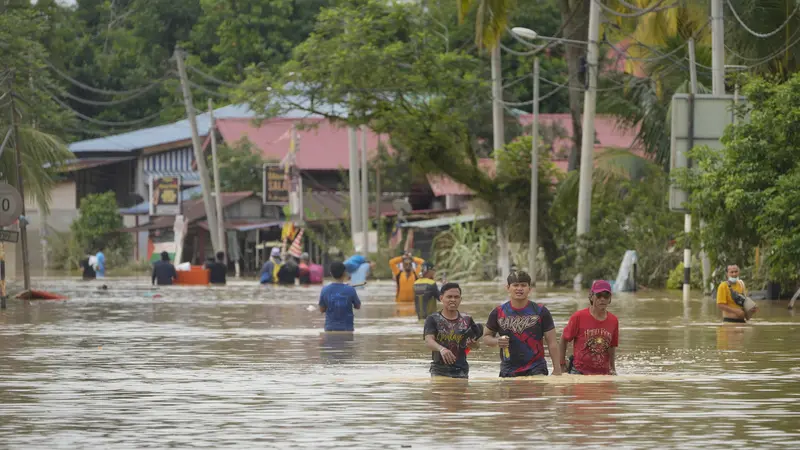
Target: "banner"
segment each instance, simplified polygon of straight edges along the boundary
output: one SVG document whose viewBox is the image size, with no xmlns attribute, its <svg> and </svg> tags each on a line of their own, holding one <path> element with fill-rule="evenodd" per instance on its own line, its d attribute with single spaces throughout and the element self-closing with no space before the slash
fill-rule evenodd
<svg viewBox="0 0 800 450">
<path fill-rule="evenodd" d="M 281 206 L 289 203 L 289 187 L 286 174 L 279 164 L 265 164 L 263 168 L 263 178 L 262 187 L 263 203 L 269 205 L 277 205 Z"/>
<path fill-rule="evenodd" d="M 150 215 L 156 216 L 163 215 L 179 215 L 181 212 L 181 205 L 180 192 L 181 180 L 179 176 L 167 177 L 158 177 L 152 176 L 150 182 Z"/>
</svg>

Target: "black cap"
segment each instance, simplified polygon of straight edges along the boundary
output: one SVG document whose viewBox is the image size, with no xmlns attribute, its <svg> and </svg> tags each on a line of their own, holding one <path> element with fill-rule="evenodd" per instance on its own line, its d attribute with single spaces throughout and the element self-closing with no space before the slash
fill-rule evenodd
<svg viewBox="0 0 800 450">
<path fill-rule="evenodd" d="M 435 269 L 435 267 L 433 263 L 426 261 L 421 265 L 421 270 L 423 273 L 429 270 L 431 270 Z"/>
</svg>

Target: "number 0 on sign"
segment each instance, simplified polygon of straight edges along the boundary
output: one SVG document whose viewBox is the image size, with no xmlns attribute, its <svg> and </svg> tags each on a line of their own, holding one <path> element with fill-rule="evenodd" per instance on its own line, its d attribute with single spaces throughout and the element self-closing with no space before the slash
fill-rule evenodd
<svg viewBox="0 0 800 450">
<path fill-rule="evenodd" d="M 9 184 L 4 182 L 0 182 L 0 226 L 8 226 L 14 223 L 20 216 L 22 209 L 22 199 L 17 189 Z"/>
</svg>

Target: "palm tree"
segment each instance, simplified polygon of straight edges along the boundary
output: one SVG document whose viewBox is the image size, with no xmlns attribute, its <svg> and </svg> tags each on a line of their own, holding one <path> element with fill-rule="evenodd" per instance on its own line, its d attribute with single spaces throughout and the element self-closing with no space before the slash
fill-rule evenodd
<svg viewBox="0 0 800 450">
<path fill-rule="evenodd" d="M 480 47 L 492 49 L 498 46 L 509 23 L 509 18 L 513 11 L 514 3 L 510 0 L 457 0 L 460 21 L 464 19 L 474 6 L 476 10 L 475 28 L 476 44 Z M 582 103 L 581 58 L 585 52 L 582 45 L 566 44 L 566 56 L 569 78 L 569 107 L 573 125 L 573 147 L 569 157 L 569 171 L 577 169 L 580 159 L 580 150 L 582 137 L 581 118 Z M 581 41 L 586 39 L 588 32 L 588 16 L 590 0 L 548 0 L 558 2 L 561 12 L 562 20 L 561 33 L 564 38 Z"/>
</svg>

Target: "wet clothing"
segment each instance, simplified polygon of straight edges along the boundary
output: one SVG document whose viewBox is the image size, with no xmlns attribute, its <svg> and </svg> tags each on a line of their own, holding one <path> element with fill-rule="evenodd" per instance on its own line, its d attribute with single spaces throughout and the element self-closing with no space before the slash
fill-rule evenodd
<svg viewBox="0 0 800 450">
<path fill-rule="evenodd" d="M 210 273 L 209 276 L 209 281 L 211 284 L 226 285 L 227 266 L 222 262 L 209 262 L 205 264 Z"/>
<path fill-rule="evenodd" d="M 469 368 L 467 361 L 467 338 L 477 340 L 482 334 L 470 315 L 460 313 L 457 319 L 451 320 L 444 317 L 439 310 L 428 316 L 425 320 L 423 338 L 428 335 L 432 335 L 437 343 L 450 350 L 456 357 L 455 363 L 451 365 L 446 364 L 442 358 L 440 352 L 433 351 L 430 372 L 432 376 L 441 376 L 453 378 L 468 378 Z"/>
<path fill-rule="evenodd" d="M 414 299 L 416 313 L 419 319 L 425 319 L 432 314 L 438 309 L 439 289 L 434 280 L 427 278 L 420 278 L 413 284 L 415 300 Z"/>
<path fill-rule="evenodd" d="M 716 298 L 716 304 L 725 304 L 731 307 L 743 307 L 743 305 L 738 305 L 731 296 L 730 289 L 732 289 L 740 294 L 744 295 L 746 289 L 743 280 L 737 280 L 735 284 L 730 284 L 726 281 L 724 281 L 718 286 Z"/>
<path fill-rule="evenodd" d="M 151 282 L 160 286 L 167 285 L 172 285 L 174 280 L 177 278 L 177 273 L 173 264 L 168 261 L 161 260 L 154 263 Z"/>
<path fill-rule="evenodd" d="M 317 264 L 311 264 L 309 267 L 309 282 L 312 284 L 322 284 L 324 276 L 324 270 L 322 266 Z"/>
<path fill-rule="evenodd" d="M 97 278 L 104 278 L 105 274 L 105 255 L 101 252 L 96 253 L 96 266 L 95 270 Z"/>
<path fill-rule="evenodd" d="M 298 276 L 300 284 L 304 284 L 306 285 L 311 283 L 310 278 L 310 269 L 308 264 L 302 261 L 298 266 Z"/>
<path fill-rule="evenodd" d="M 348 273 L 352 275 L 353 273 L 357 271 L 362 264 L 367 263 L 367 261 L 365 257 L 361 255 L 354 255 L 344 261 L 345 268 Z"/>
<path fill-rule="evenodd" d="M 90 280 L 96 278 L 96 273 L 94 269 L 90 263 L 88 258 L 80 262 L 82 267 L 83 267 L 83 271 L 82 276 L 83 280 Z"/>
<path fill-rule="evenodd" d="M 354 331 L 354 308 L 360 308 L 361 304 L 360 300 L 354 288 L 346 284 L 335 282 L 324 287 L 321 292 L 318 306 L 326 308 L 325 315 L 325 331 Z"/>
<path fill-rule="evenodd" d="M 298 276 L 298 265 L 293 261 L 290 258 L 286 263 L 282 264 L 277 274 L 277 282 L 282 285 L 295 285 L 295 280 Z"/>
<path fill-rule="evenodd" d="M 610 348 L 618 346 L 619 326 L 618 318 L 613 314 L 607 311 L 607 317 L 601 321 L 591 315 L 589 308 L 575 312 L 571 317 L 562 334 L 562 340 L 566 342 L 573 342 L 574 367 L 579 373 L 587 375 L 607 375 L 611 374 L 610 361 Z"/>
<path fill-rule="evenodd" d="M 420 277 L 419 272 L 424 261 L 420 258 L 413 258 L 412 269 L 410 272 L 402 271 L 402 256 L 390 259 L 389 263 L 396 285 L 396 302 L 403 303 L 413 303 L 415 298 L 414 288 L 414 284 Z"/>
<path fill-rule="evenodd" d="M 500 377 L 509 377 L 539 375 L 547 375 L 548 371 L 544 355 L 543 337 L 545 332 L 552 331 L 555 327 L 551 314 L 546 307 L 529 301 L 525 307 L 518 309 L 513 307 L 510 301 L 497 307 L 491 312 L 485 328 L 502 336 L 509 336 L 509 346 L 507 351 L 500 349 L 501 364 L 500 371 Z"/>
</svg>

